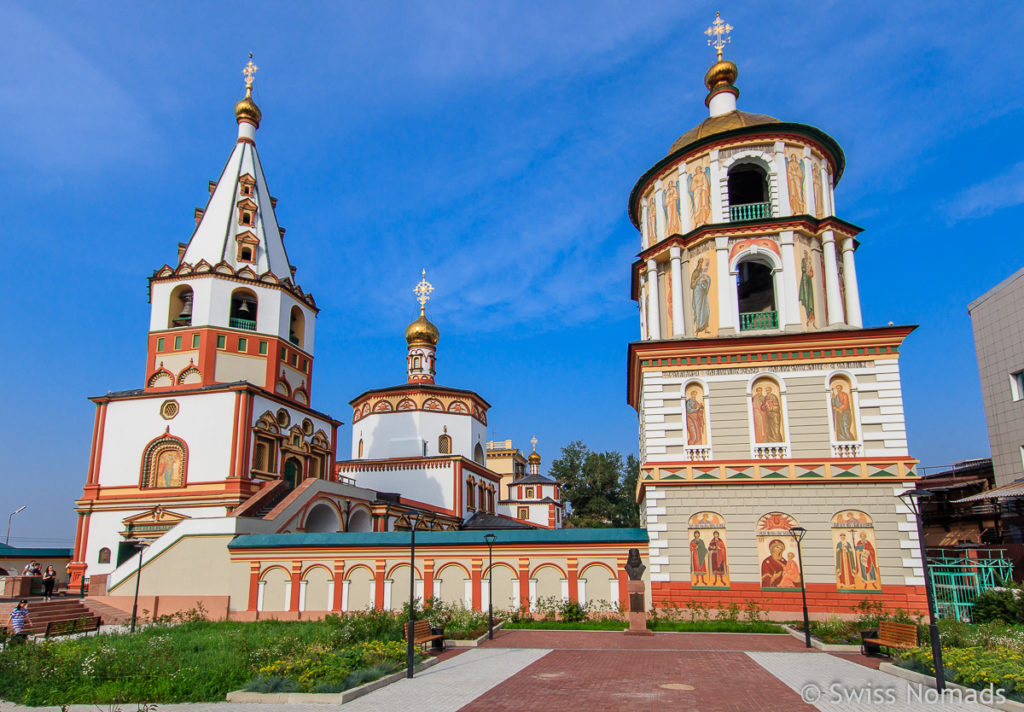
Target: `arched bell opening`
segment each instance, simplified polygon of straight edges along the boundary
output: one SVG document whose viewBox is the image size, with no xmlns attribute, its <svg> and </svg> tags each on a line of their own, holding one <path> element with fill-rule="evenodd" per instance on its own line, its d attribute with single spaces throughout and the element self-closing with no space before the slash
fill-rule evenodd
<svg viewBox="0 0 1024 712">
<path fill-rule="evenodd" d="M 289 341 L 298 347 L 303 348 L 305 332 L 305 318 L 301 309 L 297 306 L 293 306 L 290 313 Z"/>
<path fill-rule="evenodd" d="M 180 285 L 173 290 L 170 298 L 168 322 L 168 328 L 186 327 L 192 325 L 193 305 L 194 294 L 191 287 L 187 285 Z"/>
<path fill-rule="evenodd" d="M 741 163 L 728 170 L 728 187 L 730 222 L 767 218 L 771 216 L 769 184 L 767 173 L 761 166 L 753 163 Z"/>
<path fill-rule="evenodd" d="M 229 321 L 230 328 L 242 329 L 252 331 L 256 330 L 258 306 L 258 299 L 255 293 L 246 289 L 237 289 L 232 294 Z"/>
<path fill-rule="evenodd" d="M 737 297 L 740 327 L 740 331 L 770 329 L 778 328 L 778 317 L 774 273 L 771 266 L 755 260 L 746 260 L 737 264 Z"/>
</svg>

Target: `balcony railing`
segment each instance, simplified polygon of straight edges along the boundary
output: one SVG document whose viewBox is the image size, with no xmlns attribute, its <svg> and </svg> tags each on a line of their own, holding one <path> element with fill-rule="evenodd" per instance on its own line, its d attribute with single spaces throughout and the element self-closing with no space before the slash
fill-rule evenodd
<svg viewBox="0 0 1024 712">
<path fill-rule="evenodd" d="M 256 330 L 256 321 L 252 320 L 237 318 L 229 318 L 229 326 L 232 328 L 254 331 Z"/>
<path fill-rule="evenodd" d="M 862 454 L 862 444 L 855 442 L 833 442 L 832 447 L 833 457 L 838 458 L 849 458 L 860 457 Z"/>
<path fill-rule="evenodd" d="M 780 459 L 789 457 L 789 444 L 779 443 L 777 444 L 756 444 L 753 449 L 753 456 L 757 459 Z"/>
<path fill-rule="evenodd" d="M 762 219 L 771 217 L 770 203 L 766 202 L 737 205 L 733 205 L 729 207 L 731 222 Z"/>
<path fill-rule="evenodd" d="M 707 461 L 712 459 L 712 450 L 710 446 L 686 446 L 684 449 L 685 454 L 684 459 L 691 461 Z"/>
<path fill-rule="evenodd" d="M 774 329 L 778 328 L 778 315 L 777 311 L 761 311 L 763 312 L 744 313 L 740 313 L 740 331 L 746 331 L 753 330 Z"/>
</svg>

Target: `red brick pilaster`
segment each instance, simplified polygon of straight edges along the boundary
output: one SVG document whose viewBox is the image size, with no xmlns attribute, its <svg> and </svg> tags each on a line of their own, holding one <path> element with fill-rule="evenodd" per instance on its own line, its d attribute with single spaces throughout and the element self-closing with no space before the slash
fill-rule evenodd
<svg viewBox="0 0 1024 712">
<path fill-rule="evenodd" d="M 433 588 L 434 582 L 434 561 L 431 557 L 424 560 L 423 569 L 423 591 L 424 603 L 429 599 L 434 597 L 434 592 Z"/>
<path fill-rule="evenodd" d="M 379 610 L 383 610 L 384 604 L 384 586 L 386 567 L 386 559 L 377 559 L 375 566 L 375 584 L 374 607 Z"/>
<path fill-rule="evenodd" d="M 342 598 L 344 583 L 344 575 L 345 561 L 337 558 L 334 562 L 334 573 L 333 577 L 334 583 L 331 607 L 331 611 L 341 611 L 342 605 Z"/>
<path fill-rule="evenodd" d="M 568 577 L 568 596 L 570 601 L 578 602 L 578 562 L 576 557 L 568 557 L 567 561 Z"/>
<path fill-rule="evenodd" d="M 529 595 L 530 591 L 529 582 L 529 559 L 522 556 L 519 560 L 519 591 L 520 609 L 529 610 Z"/>
<path fill-rule="evenodd" d="M 259 561 L 250 561 L 250 575 L 248 599 L 247 611 L 256 611 L 258 607 L 259 581 L 261 565 Z"/>
<path fill-rule="evenodd" d="M 482 608 L 482 593 L 481 589 L 482 573 L 482 558 L 473 558 L 471 566 L 472 606 L 473 610 L 480 611 Z"/>
<path fill-rule="evenodd" d="M 291 586 L 289 606 L 289 611 L 296 612 L 299 610 L 300 595 L 300 588 L 302 565 L 302 561 L 293 561 L 291 568 Z"/>
</svg>

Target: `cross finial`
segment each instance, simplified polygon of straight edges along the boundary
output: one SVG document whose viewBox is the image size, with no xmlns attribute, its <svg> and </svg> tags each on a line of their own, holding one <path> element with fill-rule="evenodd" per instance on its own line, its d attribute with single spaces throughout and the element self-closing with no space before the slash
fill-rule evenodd
<svg viewBox="0 0 1024 712">
<path fill-rule="evenodd" d="M 724 46 L 730 42 L 729 34 L 733 30 L 732 26 L 724 22 L 720 17 L 720 13 L 716 12 L 716 17 L 711 26 L 705 29 L 705 33 L 708 37 L 708 45 L 716 48 L 718 61 L 722 61 L 723 50 Z"/>
<path fill-rule="evenodd" d="M 423 269 L 421 282 L 416 285 L 413 291 L 417 296 L 417 301 L 419 302 L 422 316 L 425 312 L 425 304 L 430 299 L 430 295 L 434 288 L 425 278 L 425 269 Z"/>
<path fill-rule="evenodd" d="M 246 66 L 243 68 L 242 73 L 245 78 L 245 87 L 248 93 L 250 93 L 253 85 L 253 79 L 254 75 L 258 69 L 258 66 L 254 64 L 252 60 L 253 55 L 250 51 L 249 56 L 249 60 Z"/>
<path fill-rule="evenodd" d="M 533 452 L 537 451 L 536 450 L 536 445 L 538 441 L 538 439 L 534 436 L 533 436 L 530 441 L 531 443 Z"/>
</svg>

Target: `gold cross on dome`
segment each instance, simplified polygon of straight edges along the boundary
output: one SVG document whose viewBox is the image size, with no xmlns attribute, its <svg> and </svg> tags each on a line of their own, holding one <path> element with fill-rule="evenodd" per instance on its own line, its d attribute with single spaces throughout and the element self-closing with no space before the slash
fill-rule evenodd
<svg viewBox="0 0 1024 712">
<path fill-rule="evenodd" d="M 253 55 L 250 51 L 249 56 L 249 60 L 246 66 L 243 68 L 242 73 L 245 78 L 245 86 L 247 90 L 251 90 L 253 83 L 253 79 L 254 75 L 258 69 L 258 66 L 253 63 L 252 59 Z"/>
<path fill-rule="evenodd" d="M 722 61 L 723 47 L 731 41 L 728 35 L 733 30 L 732 26 L 724 22 L 720 17 L 720 13 L 716 12 L 716 17 L 711 26 L 705 29 L 705 33 L 708 37 L 708 45 L 716 48 L 718 61 Z"/>
<path fill-rule="evenodd" d="M 534 436 L 533 436 L 530 441 L 534 452 L 536 451 L 536 445 L 538 441 L 536 437 Z"/>
<path fill-rule="evenodd" d="M 421 315 L 423 315 L 425 311 L 425 304 L 430 299 L 430 295 L 434 288 L 425 278 L 425 269 L 423 269 L 421 282 L 417 284 L 413 291 L 416 296 L 421 308 Z"/>
</svg>

